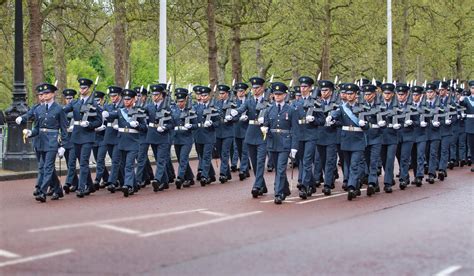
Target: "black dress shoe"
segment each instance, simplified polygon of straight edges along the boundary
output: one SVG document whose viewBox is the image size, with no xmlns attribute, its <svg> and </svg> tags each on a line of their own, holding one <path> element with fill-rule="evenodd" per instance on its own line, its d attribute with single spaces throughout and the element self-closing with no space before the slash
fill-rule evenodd
<svg viewBox="0 0 474 276">
<path fill-rule="evenodd" d="M 107 182 L 104 182 L 104 181 L 100 183 L 99 188 L 102 189 L 106 188 L 107 184 Z"/>
<path fill-rule="evenodd" d="M 310 186 L 311 192 L 313 194 L 314 194 L 318 191 L 317 190 L 316 186 Z"/>
<path fill-rule="evenodd" d="M 237 167 L 238 166 L 231 166 L 231 170 L 232 172 L 236 172 L 238 170 Z"/>
<path fill-rule="evenodd" d="M 438 178 L 440 181 L 444 181 L 445 176 L 443 172 L 444 171 L 440 171 L 438 174 Z"/>
<path fill-rule="evenodd" d="M 273 169 L 275 168 L 271 167 L 267 167 L 267 172 L 273 172 Z M 280 204 L 281 204 L 281 203 L 280 202 Z"/>
<path fill-rule="evenodd" d="M 330 186 L 331 189 L 335 189 L 335 184 L 333 182 Z"/>
<path fill-rule="evenodd" d="M 169 183 L 164 183 L 164 189 L 169 189 Z M 174 183 L 174 180 L 173 181 Z"/>
<path fill-rule="evenodd" d="M 471 166 L 472 165 L 472 161 L 471 158 L 468 158 L 467 163 L 468 166 Z"/>
<path fill-rule="evenodd" d="M 107 186 L 107 190 L 112 193 L 115 193 L 115 189 L 116 191 L 115 186 L 114 184 L 110 184 Z"/>
<path fill-rule="evenodd" d="M 384 185 L 384 189 L 385 193 L 392 193 L 392 189 L 391 186 L 386 185 L 385 187 Z"/>
<path fill-rule="evenodd" d="M 195 185 L 195 182 L 192 178 L 189 182 L 190 187 L 191 186 Z"/>
<path fill-rule="evenodd" d="M 60 199 L 60 195 L 57 193 L 53 193 L 52 198 L 51 196 L 51 200 L 59 200 Z"/>
<path fill-rule="evenodd" d="M 123 187 L 122 185 L 121 191 L 123 192 L 123 196 L 126 197 L 130 196 L 129 195 L 129 187 L 124 185 Z"/>
<path fill-rule="evenodd" d="M 200 182 L 201 186 L 204 187 L 207 183 L 208 185 L 208 181 L 205 177 L 201 177 Z"/>
<path fill-rule="evenodd" d="M 454 163 L 452 160 L 448 162 L 448 167 L 447 165 L 448 169 L 453 170 L 454 168 Z"/>
<path fill-rule="evenodd" d="M 264 185 L 261 189 L 262 193 L 267 193 L 268 191 L 267 187 L 265 186 Z"/>
<path fill-rule="evenodd" d="M 250 177 L 250 175 L 249 171 L 247 171 L 245 172 L 246 178 Z"/>
<path fill-rule="evenodd" d="M 76 196 L 79 198 L 84 198 L 84 192 L 77 190 L 76 192 Z"/>
<path fill-rule="evenodd" d="M 404 190 L 407 186 L 407 182 L 405 180 L 401 180 L 399 186 L 401 190 Z"/>
<path fill-rule="evenodd" d="M 356 196 L 361 196 L 361 190 L 360 189 L 356 189 Z"/>
<path fill-rule="evenodd" d="M 282 204 L 282 200 L 283 201 L 281 197 L 279 196 L 275 196 L 274 201 L 275 204 L 278 205 Z"/>
<path fill-rule="evenodd" d="M 34 195 L 35 197 L 39 195 L 41 193 L 39 189 L 35 189 L 33 193 L 33 197 Z"/>
<path fill-rule="evenodd" d="M 159 190 L 159 184 L 157 180 L 152 180 L 151 182 L 153 189 L 154 192 L 158 192 Z"/>
<path fill-rule="evenodd" d="M 214 176 L 210 176 L 208 180 L 208 184 L 215 182 L 216 182 L 216 177 Z"/>
<path fill-rule="evenodd" d="M 369 196 L 369 197 L 373 195 L 374 193 L 375 195 L 375 188 L 374 184 L 370 183 L 368 186 L 367 191 L 367 196 Z"/>
<path fill-rule="evenodd" d="M 415 183 L 416 187 L 420 187 L 422 186 L 422 182 L 423 178 L 422 177 L 418 177 L 415 179 Z"/>
<path fill-rule="evenodd" d="M 69 194 L 70 190 L 70 184 L 68 184 L 66 183 L 63 187 L 64 192 L 67 194 Z"/>
<path fill-rule="evenodd" d="M 133 193 L 137 193 L 140 189 L 141 188 L 137 185 L 134 185 L 133 188 Z"/>
<path fill-rule="evenodd" d="M 306 200 L 308 196 L 306 189 L 306 187 L 302 186 L 299 192 L 299 197 L 304 200 Z"/>
<path fill-rule="evenodd" d="M 253 198 L 258 198 L 258 197 L 260 194 L 260 190 L 258 188 L 254 187 L 253 189 L 252 187 L 251 193 Z"/>
<path fill-rule="evenodd" d="M 42 193 L 38 194 L 35 198 L 36 200 L 43 203 L 46 202 L 46 195 Z"/>
<path fill-rule="evenodd" d="M 77 185 L 73 185 L 70 187 L 70 191 L 73 192 L 77 191 L 77 187 L 78 189 Z"/>
<path fill-rule="evenodd" d="M 323 192 L 325 196 L 327 196 L 331 195 L 331 189 L 329 187 L 325 186 L 322 191 Z"/>
<path fill-rule="evenodd" d="M 46 195 L 48 196 L 52 196 L 54 193 L 54 191 L 50 188 L 47 193 Z"/>
<path fill-rule="evenodd" d="M 222 176 L 222 174 L 219 178 L 220 183 L 223 184 L 227 182 L 227 177 L 226 176 Z"/>
<path fill-rule="evenodd" d="M 430 173 L 427 179 L 427 182 L 430 184 L 434 184 L 435 180 L 435 176 L 431 174 Z"/>
<path fill-rule="evenodd" d="M 239 174 L 239 180 L 242 181 L 246 179 L 246 177 L 245 173 L 241 172 Z"/>
<path fill-rule="evenodd" d="M 343 181 L 342 188 L 344 191 L 347 191 L 347 182 L 345 181 Z"/>
<path fill-rule="evenodd" d="M 196 176 L 197 181 L 200 181 L 201 179 L 201 173 L 199 170 Z"/>
<path fill-rule="evenodd" d="M 321 181 L 317 180 L 319 181 L 315 181 L 314 186 L 315 184 L 316 189 L 317 188 L 321 186 Z"/>
<path fill-rule="evenodd" d="M 380 187 L 381 186 L 377 185 L 375 187 L 375 192 L 378 193 L 380 192 Z"/>
<path fill-rule="evenodd" d="M 176 189 L 181 189 L 183 182 L 183 180 L 179 178 L 177 178 L 175 183 L 176 187 Z"/>
<path fill-rule="evenodd" d="M 191 185 L 189 180 L 187 180 L 183 182 L 182 187 L 185 188 L 189 188 Z"/>
<path fill-rule="evenodd" d="M 163 183 L 160 183 L 158 187 L 158 191 L 163 191 L 166 187 L 168 184 L 166 183 L 167 184 Z"/>
<path fill-rule="evenodd" d="M 460 167 L 464 167 L 466 165 L 466 161 L 465 160 L 461 160 L 460 163 Z"/>
<path fill-rule="evenodd" d="M 356 190 L 353 188 L 349 188 L 348 190 L 348 194 L 347 199 L 350 201 L 352 201 L 352 199 L 356 198 Z"/>
</svg>

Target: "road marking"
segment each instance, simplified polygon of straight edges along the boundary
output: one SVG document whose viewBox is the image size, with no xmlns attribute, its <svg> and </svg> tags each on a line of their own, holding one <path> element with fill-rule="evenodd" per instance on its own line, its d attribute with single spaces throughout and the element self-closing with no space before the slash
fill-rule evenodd
<svg viewBox="0 0 474 276">
<path fill-rule="evenodd" d="M 182 231 L 188 229 L 204 226 L 217 223 L 236 219 L 250 216 L 262 213 L 264 211 L 255 211 L 253 212 L 243 213 L 214 219 L 195 223 L 184 225 L 166 229 L 141 234 L 139 237 L 147 237 L 160 235 L 175 232 Z"/>
<path fill-rule="evenodd" d="M 116 225 L 104 224 L 98 224 L 94 226 L 96 226 L 100 228 L 108 229 L 111 230 L 127 234 L 131 234 L 134 235 L 142 233 L 140 231 L 127 228 L 115 226 Z"/>
<path fill-rule="evenodd" d="M 267 203 L 274 202 L 274 199 L 269 200 L 259 201 L 262 203 Z M 290 200 L 297 199 L 300 197 L 287 197 L 286 200 Z"/>
<path fill-rule="evenodd" d="M 0 249 L 0 256 L 2 256 L 8 258 L 17 258 L 21 256 L 14 253 L 4 250 Z"/>
<path fill-rule="evenodd" d="M 327 199 L 335 197 L 343 196 L 348 194 L 345 192 L 339 192 L 337 193 L 332 194 L 334 195 L 327 196 L 320 198 L 312 199 L 298 202 L 295 204 L 304 204 L 313 202 Z M 361 189 L 361 192 L 368 190 L 365 188 L 366 189 Z"/>
<path fill-rule="evenodd" d="M 458 270 L 462 268 L 462 266 L 456 265 L 448 267 L 446 269 L 442 270 L 435 274 L 433 275 L 438 276 L 445 276 L 449 275 Z"/>
<path fill-rule="evenodd" d="M 48 258 L 71 253 L 75 250 L 71 249 L 65 249 L 63 250 L 57 251 L 49 253 L 33 256 L 23 258 L 4 262 L 0 263 L 0 267 L 4 267 L 6 266 L 18 264 Z"/>
<path fill-rule="evenodd" d="M 168 216 L 185 214 L 208 210 L 208 209 L 196 209 L 192 210 L 183 211 L 164 213 L 154 214 L 150 214 L 139 216 L 128 217 L 96 221 L 87 222 L 74 224 L 70 224 L 60 225 L 50 227 L 31 229 L 27 231 L 32 233 L 37 232 L 49 231 L 66 229 L 82 227 L 87 226 L 94 226 L 98 224 L 104 224 L 120 222 L 139 220 L 151 218 L 165 217 Z"/>
<path fill-rule="evenodd" d="M 218 212 L 208 211 L 199 211 L 199 213 L 204 214 L 215 216 L 221 217 L 228 216 L 227 214 Z"/>
</svg>

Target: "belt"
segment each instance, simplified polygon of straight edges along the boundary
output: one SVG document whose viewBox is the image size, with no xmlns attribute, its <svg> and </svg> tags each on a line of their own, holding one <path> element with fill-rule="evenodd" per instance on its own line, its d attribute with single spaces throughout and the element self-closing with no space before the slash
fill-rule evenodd
<svg viewBox="0 0 474 276">
<path fill-rule="evenodd" d="M 355 132 L 361 132 L 363 131 L 362 128 L 358 127 L 350 126 L 342 126 L 342 130 L 346 131 Z"/>
<path fill-rule="evenodd" d="M 306 124 L 309 123 L 305 120 L 307 119 L 299 119 L 298 121 L 298 125 L 299 123 L 300 125 L 302 124 Z"/>
<path fill-rule="evenodd" d="M 80 121 L 74 121 L 74 125 L 80 125 Z"/>
<path fill-rule="evenodd" d="M 148 126 L 154 128 L 160 127 L 159 126 L 159 124 L 151 123 L 149 123 Z"/>
<path fill-rule="evenodd" d="M 249 120 L 248 123 L 249 121 L 249 125 L 260 125 L 260 123 L 256 120 Z"/>
<path fill-rule="evenodd" d="M 270 132 L 275 133 L 290 133 L 290 130 L 278 129 L 270 129 Z"/>
<path fill-rule="evenodd" d="M 173 128 L 175 129 L 173 130 L 178 131 L 178 130 L 181 131 L 187 131 L 188 129 L 183 126 L 177 126 Z"/>
<path fill-rule="evenodd" d="M 55 129 L 41 128 L 40 127 L 40 132 L 46 132 L 57 133 L 58 131 L 59 130 Z"/>
<path fill-rule="evenodd" d="M 124 133 L 139 133 L 137 130 L 128 128 L 119 128 L 118 131 Z"/>
<path fill-rule="evenodd" d="M 466 114 L 466 118 L 474 118 L 474 114 Z"/>
<path fill-rule="evenodd" d="M 393 128 L 393 124 L 388 124 L 387 128 L 388 127 L 389 128 Z"/>
<path fill-rule="evenodd" d="M 369 127 L 375 129 L 376 129 L 380 128 L 378 124 L 369 124 Z"/>
<path fill-rule="evenodd" d="M 203 124 L 204 123 L 199 123 L 198 122 L 197 127 L 204 127 Z"/>
<path fill-rule="evenodd" d="M 113 124 L 111 123 L 107 123 L 106 126 L 109 127 L 113 127 Z"/>
</svg>

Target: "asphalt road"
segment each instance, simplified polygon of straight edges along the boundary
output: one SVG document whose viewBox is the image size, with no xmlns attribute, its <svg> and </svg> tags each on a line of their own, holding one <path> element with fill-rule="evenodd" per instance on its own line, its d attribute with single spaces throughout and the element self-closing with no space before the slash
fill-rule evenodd
<svg viewBox="0 0 474 276">
<path fill-rule="evenodd" d="M 0 182 L 0 275 L 84 275 L 138 275 L 319 275 L 474 275 L 473 173 L 467 168 L 456 168 L 445 181 L 430 185 L 426 183 L 420 188 L 412 186 L 403 191 L 396 188 L 392 194 L 379 193 L 369 198 L 365 194 L 350 202 L 340 188 L 341 182 L 336 182 L 336 189 L 330 197 L 323 197 L 319 188 L 317 194 L 305 201 L 300 200 L 295 189 L 285 203 L 278 206 L 274 204 L 272 192 L 255 200 L 251 196 L 252 177 L 241 183 L 236 172 L 233 180 L 225 184 L 214 184 L 204 187 L 198 185 L 182 190 L 176 190 L 174 185 L 162 192 L 154 193 L 150 186 L 125 199 L 120 193 L 111 194 L 103 189 L 84 199 L 78 199 L 72 194 L 58 201 L 36 202 L 32 195 L 35 179 Z M 267 185 L 272 188 L 273 173 L 266 173 Z"/>
</svg>

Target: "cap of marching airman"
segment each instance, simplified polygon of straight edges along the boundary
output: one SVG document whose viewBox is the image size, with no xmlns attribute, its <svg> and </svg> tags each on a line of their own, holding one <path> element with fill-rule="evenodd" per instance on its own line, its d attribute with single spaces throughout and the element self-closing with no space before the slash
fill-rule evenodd
<svg viewBox="0 0 474 276">
<path fill-rule="evenodd" d="M 81 88 L 85 88 L 90 87 L 93 83 L 93 81 L 89 79 L 85 78 L 79 78 L 78 80 L 80 87 Z"/>
</svg>

